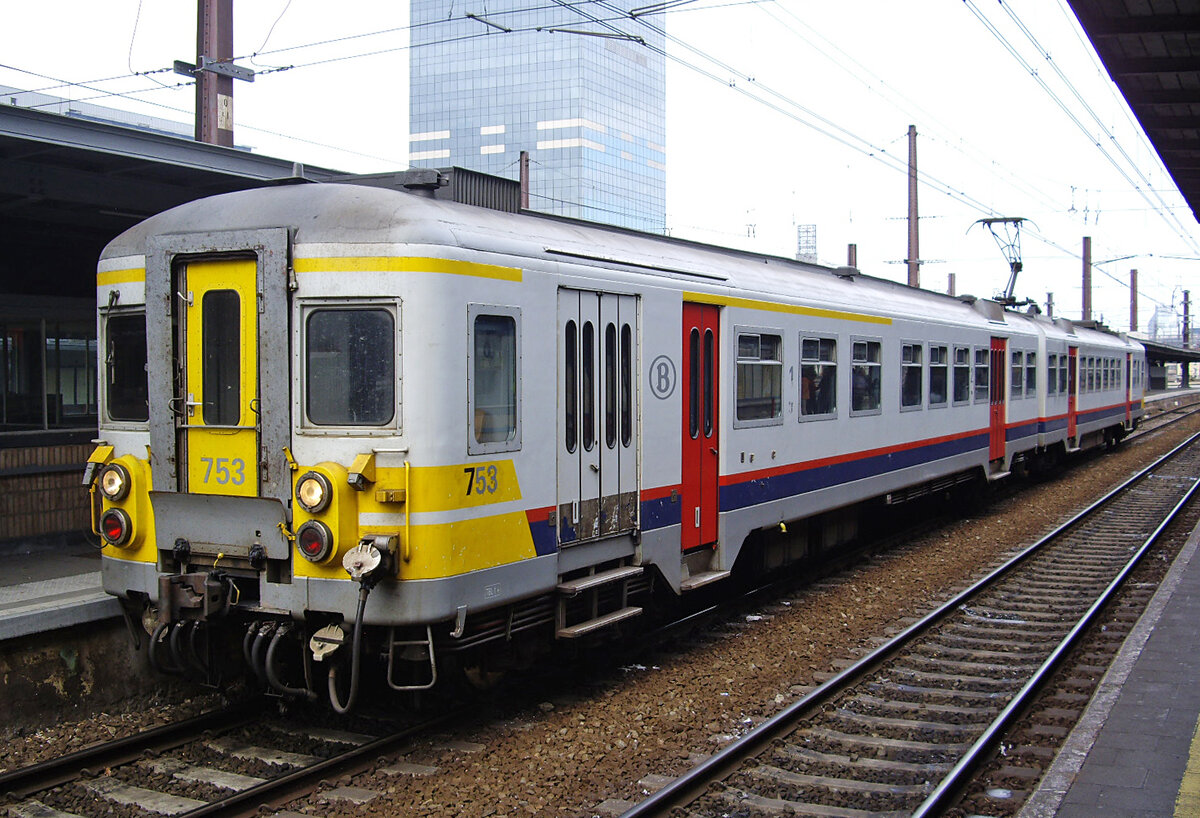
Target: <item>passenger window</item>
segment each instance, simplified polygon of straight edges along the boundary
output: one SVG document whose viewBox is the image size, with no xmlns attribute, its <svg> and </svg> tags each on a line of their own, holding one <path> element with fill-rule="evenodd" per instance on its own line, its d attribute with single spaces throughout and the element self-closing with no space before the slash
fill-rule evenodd
<svg viewBox="0 0 1200 818">
<path fill-rule="evenodd" d="M 862 414 L 878 414 L 881 410 L 881 343 L 877 341 L 852 341 L 852 394 L 851 415 Z"/>
<path fill-rule="evenodd" d="M 317 425 L 344 426 L 382 426 L 392 423 L 396 413 L 395 322 L 391 311 L 375 308 L 321 308 L 308 313 L 305 328 L 305 405 L 308 421 Z"/>
<path fill-rule="evenodd" d="M 471 406 L 474 443 L 480 444 L 499 444 L 480 451 L 491 451 L 519 446 L 518 429 L 518 376 L 517 322 L 513 315 L 480 313 L 474 316 L 472 329 L 471 366 Z M 587 415 L 588 332 L 591 327 L 590 322 L 584 329 L 585 367 L 585 380 L 584 443 L 588 446 Z"/>
<path fill-rule="evenodd" d="M 903 344 L 901 348 L 901 409 L 908 409 L 918 408 L 922 405 L 923 395 L 923 346 L 918 344 Z"/>
<path fill-rule="evenodd" d="M 930 366 L 929 401 L 930 406 L 946 406 L 948 398 L 948 351 L 946 346 L 929 346 Z"/>
<path fill-rule="evenodd" d="M 974 402 L 985 402 L 989 401 L 990 353 L 989 348 L 975 348 L 974 384 Z"/>
<path fill-rule="evenodd" d="M 1026 352 L 1025 383 L 1025 390 L 1027 398 L 1036 396 L 1036 388 L 1037 368 L 1036 353 L 1032 352 Z"/>
<path fill-rule="evenodd" d="M 1023 396 L 1024 378 L 1024 352 L 1015 350 L 1011 352 L 1011 375 L 1010 379 L 1011 387 L 1011 398 L 1015 399 Z"/>
<path fill-rule="evenodd" d="M 1048 354 L 1047 381 L 1047 392 L 1048 396 L 1053 396 L 1057 394 L 1058 374 L 1058 355 L 1054 354 Z"/>
<path fill-rule="evenodd" d="M 801 393 L 800 397 L 801 419 L 824 419 L 836 417 L 837 401 L 837 340 L 832 338 L 801 338 Z"/>
<path fill-rule="evenodd" d="M 955 404 L 965 404 L 971 400 L 971 366 L 970 349 L 966 347 L 956 347 L 954 351 L 954 367 L 953 400 Z"/>
<path fill-rule="evenodd" d="M 107 415 L 111 420 L 121 421 L 144 422 L 148 420 L 148 391 L 146 326 L 145 313 L 139 312 L 118 314 L 110 313 L 105 321 L 105 394 Z"/>
<path fill-rule="evenodd" d="M 782 336 L 771 334 L 738 333 L 736 421 L 780 421 L 782 417 Z"/>
</svg>

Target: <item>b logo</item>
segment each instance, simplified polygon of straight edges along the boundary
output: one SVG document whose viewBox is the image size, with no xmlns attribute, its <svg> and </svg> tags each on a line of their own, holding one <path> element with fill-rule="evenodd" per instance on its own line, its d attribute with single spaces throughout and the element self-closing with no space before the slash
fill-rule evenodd
<svg viewBox="0 0 1200 818">
<path fill-rule="evenodd" d="M 672 360 L 666 355 L 660 355 L 654 359 L 650 366 L 648 375 L 650 390 L 655 397 L 661 400 L 665 400 L 673 394 L 676 383 L 676 369 Z"/>
</svg>

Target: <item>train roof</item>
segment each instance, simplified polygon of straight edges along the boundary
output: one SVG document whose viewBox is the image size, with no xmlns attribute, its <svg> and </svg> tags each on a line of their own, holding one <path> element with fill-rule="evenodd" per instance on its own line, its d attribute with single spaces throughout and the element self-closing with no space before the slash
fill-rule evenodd
<svg viewBox="0 0 1200 818">
<path fill-rule="evenodd" d="M 103 251 L 100 262 L 144 255 L 148 238 L 156 235 L 235 231 L 287 227 L 301 255 L 304 245 L 358 245 L 362 247 L 412 244 L 447 247 L 450 255 L 479 251 L 532 260 L 567 270 L 576 265 L 607 269 L 618 275 L 674 279 L 674 285 L 701 292 L 731 293 L 753 298 L 822 306 L 858 312 L 879 312 L 933 323 L 1005 326 L 1007 333 L 1053 335 L 1060 333 L 1076 334 L 1083 329 L 1069 322 L 1021 313 L 989 300 L 950 296 L 863 274 L 851 268 L 837 268 L 527 211 L 513 213 L 434 198 L 422 193 L 359 184 L 315 183 L 256 188 L 195 200 L 151 217 L 117 236 Z M 1130 343 L 1108 333 L 1119 344 Z"/>
</svg>

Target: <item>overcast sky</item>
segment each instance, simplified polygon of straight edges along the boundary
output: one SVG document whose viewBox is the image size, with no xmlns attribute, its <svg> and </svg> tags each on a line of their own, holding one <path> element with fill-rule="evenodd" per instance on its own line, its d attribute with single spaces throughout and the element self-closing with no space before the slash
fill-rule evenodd
<svg viewBox="0 0 1200 818">
<path fill-rule="evenodd" d="M 1022 239 L 1024 266 L 1016 293 L 1043 303 L 1053 291 L 1056 315 L 1080 317 L 1082 236 L 1093 236 L 1094 316 L 1123 331 L 1129 327 L 1129 269 L 1139 269 L 1139 329 L 1145 331 L 1156 306 L 1180 314 L 1183 288 L 1200 283 L 1192 274 L 1200 254 L 1196 222 L 1089 47 L 1064 0 L 915 0 L 729 2 L 698 0 L 652 19 L 668 30 L 668 225 L 674 235 L 781 255 L 795 255 L 797 225 L 816 224 L 820 261 L 843 265 L 850 242 L 857 245 L 859 266 L 868 274 L 904 280 L 907 249 L 907 128 L 917 127 L 920 186 L 922 287 L 944 291 L 949 273 L 957 273 L 957 292 L 988 296 L 1004 287 L 1009 268 L 989 233 L 971 223 L 989 216 L 1022 216 L 1032 221 Z M 294 0 L 235 0 L 235 51 L 259 76 L 235 87 L 235 141 L 262 153 L 359 173 L 404 168 L 407 157 L 408 8 L 405 2 Z M 189 123 L 195 92 L 172 72 L 133 76 L 195 59 L 195 0 L 47 0 L 7 6 L 0 35 L 0 83 Z M 625 20 L 621 26 L 636 35 L 640 23 Z"/>
</svg>

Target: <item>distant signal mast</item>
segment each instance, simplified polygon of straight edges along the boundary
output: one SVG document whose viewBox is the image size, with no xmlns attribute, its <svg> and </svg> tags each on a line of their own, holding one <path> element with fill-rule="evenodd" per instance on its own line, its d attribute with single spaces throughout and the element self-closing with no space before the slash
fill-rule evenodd
<svg viewBox="0 0 1200 818">
<path fill-rule="evenodd" d="M 1020 241 L 1020 228 L 1023 222 L 1029 221 L 1022 217 L 994 217 L 976 220 L 971 226 L 982 223 L 992 235 L 1009 265 L 1010 273 L 1006 289 L 994 296 L 994 300 L 1005 306 L 1013 307 L 1037 303 L 1029 298 L 1018 302 L 1015 297 L 1015 289 L 1017 277 L 1022 268 Z"/>
</svg>

